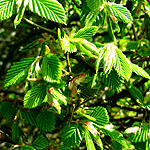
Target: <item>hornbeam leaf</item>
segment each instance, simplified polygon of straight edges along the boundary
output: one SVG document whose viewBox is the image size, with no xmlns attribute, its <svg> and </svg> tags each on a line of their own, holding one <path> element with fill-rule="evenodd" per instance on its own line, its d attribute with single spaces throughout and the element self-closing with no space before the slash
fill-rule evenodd
<svg viewBox="0 0 150 150">
<path fill-rule="evenodd" d="M 100 126 L 105 126 L 109 121 L 109 116 L 106 109 L 103 107 L 97 106 L 99 107 L 95 107 L 94 110 L 90 116 L 91 116 L 96 119 L 96 121 L 92 121 L 95 123 L 99 125 Z"/>
<path fill-rule="evenodd" d="M 148 73 L 142 68 L 135 64 L 131 63 L 132 69 L 132 71 L 138 75 L 139 75 L 148 79 L 150 79 L 150 77 Z"/>
<path fill-rule="evenodd" d="M 35 59 L 36 58 L 33 57 L 29 58 L 25 58 L 20 61 L 21 62 L 16 62 L 15 65 L 12 66 L 8 72 L 6 76 L 6 78 L 4 82 L 4 87 L 8 87 L 13 85 L 17 83 L 19 83 L 27 77 L 30 66 Z"/>
<path fill-rule="evenodd" d="M 27 92 L 24 98 L 24 107 L 26 108 L 30 108 L 28 109 L 34 108 L 41 105 L 43 102 L 47 102 L 47 99 L 45 98 L 46 94 L 46 85 L 39 85 L 37 86 L 36 86 L 32 88 Z"/>
<path fill-rule="evenodd" d="M 93 141 L 89 132 L 86 128 L 85 131 L 85 138 L 87 150 L 96 150 L 95 146 L 94 145 Z"/>
<path fill-rule="evenodd" d="M 49 140 L 45 137 L 41 136 L 37 136 L 39 137 L 35 137 L 37 138 L 33 141 L 31 145 L 35 148 L 39 150 L 46 148 L 48 145 L 49 147 Z"/>
<path fill-rule="evenodd" d="M 14 0 L 0 0 L 0 20 L 4 20 L 10 18 L 16 11 L 16 1 Z"/>
<path fill-rule="evenodd" d="M 122 76 L 128 81 L 132 74 L 132 68 L 131 64 L 124 54 L 122 52 L 120 49 L 116 49 L 116 55 L 117 53 L 116 58 L 116 65 L 115 63 L 114 67 L 118 74 L 120 74 Z"/>
<path fill-rule="evenodd" d="M 94 26 L 90 27 L 86 27 L 82 29 L 81 29 L 72 37 L 75 38 L 82 38 L 87 39 L 95 35 L 98 29 L 98 27 L 97 26 Z"/>
<path fill-rule="evenodd" d="M 38 115 L 36 119 L 37 123 L 37 126 L 42 130 L 46 132 L 51 132 L 55 127 L 55 122 L 56 124 L 55 117 L 54 113 L 46 111 L 45 111 L 43 112 L 42 112 Z"/>
<path fill-rule="evenodd" d="M 30 10 L 35 13 L 36 13 L 42 17 L 47 18 L 45 19 L 51 20 L 55 22 L 61 23 L 65 24 L 66 20 L 66 17 L 65 12 L 61 4 L 56 0 L 29 0 L 29 5 L 28 5 Z"/>
<path fill-rule="evenodd" d="M 101 5 L 102 7 L 103 1 L 104 0 L 87 0 L 87 5 L 91 10 L 98 9 Z"/>
<path fill-rule="evenodd" d="M 43 79 L 48 82 L 56 82 L 61 78 L 62 74 L 62 64 L 59 59 L 58 57 L 53 54 L 49 54 L 47 55 L 43 58 L 42 65 L 42 71 Z"/>
<path fill-rule="evenodd" d="M 61 137 L 61 138 L 65 145 L 66 144 L 68 146 L 74 147 L 79 146 L 83 138 L 84 132 L 82 128 L 79 124 L 71 124 L 68 128 L 68 125 L 65 126 L 62 132 Z"/>
<path fill-rule="evenodd" d="M 113 2 L 109 4 L 110 6 L 110 8 L 115 17 L 120 21 L 126 23 L 132 23 L 133 18 L 132 18 L 131 14 L 127 8 L 119 4 L 113 3 Z"/>
</svg>

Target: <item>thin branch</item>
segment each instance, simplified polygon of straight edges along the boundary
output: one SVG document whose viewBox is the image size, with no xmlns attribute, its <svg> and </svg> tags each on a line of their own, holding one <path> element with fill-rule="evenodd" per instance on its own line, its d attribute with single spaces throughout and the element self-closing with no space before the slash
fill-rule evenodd
<svg viewBox="0 0 150 150">
<path fill-rule="evenodd" d="M 23 18 L 26 22 L 36 27 L 46 31 L 50 33 L 55 36 L 57 36 L 57 32 L 56 32 L 52 30 L 37 24 L 26 18 Z"/>
</svg>

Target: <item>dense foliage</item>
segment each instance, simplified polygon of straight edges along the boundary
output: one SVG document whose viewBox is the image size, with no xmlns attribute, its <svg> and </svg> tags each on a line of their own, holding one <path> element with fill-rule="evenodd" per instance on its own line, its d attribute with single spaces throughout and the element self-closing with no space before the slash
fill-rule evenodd
<svg viewBox="0 0 150 150">
<path fill-rule="evenodd" d="M 85 149 L 90 150 L 150 150 L 150 117 L 149 113 L 150 109 L 150 61 L 150 1 L 146 0 L 112 0 L 108 1 L 104 0 L 0 0 L 0 18 L 1 22 L 0 37 L 0 67 L 1 71 L 0 82 L 0 115 L 1 119 L 0 126 L 0 146 L 2 150 L 8 149 L 27 150 L 40 150 L 44 149 L 57 150 Z"/>
</svg>

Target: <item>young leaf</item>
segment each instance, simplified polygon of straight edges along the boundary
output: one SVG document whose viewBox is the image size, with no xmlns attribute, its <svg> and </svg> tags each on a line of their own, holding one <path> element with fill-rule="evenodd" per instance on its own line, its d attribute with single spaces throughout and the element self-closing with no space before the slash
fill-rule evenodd
<svg viewBox="0 0 150 150">
<path fill-rule="evenodd" d="M 119 4 L 113 3 L 113 2 L 109 4 L 110 6 L 110 8 L 116 18 L 120 21 L 126 23 L 132 23 L 133 18 L 132 18 L 131 14 L 127 8 Z"/>
<path fill-rule="evenodd" d="M 119 143 L 115 141 L 112 141 L 111 145 L 114 150 L 122 150 L 122 145 Z"/>
<path fill-rule="evenodd" d="M 0 0 L 0 19 L 1 21 L 9 18 L 16 12 L 16 1 L 14 0 Z"/>
<path fill-rule="evenodd" d="M 138 75 L 139 75 L 148 79 L 150 79 L 150 77 L 148 73 L 142 68 L 135 64 L 131 63 L 132 69 L 132 71 Z"/>
<path fill-rule="evenodd" d="M 116 65 L 115 63 L 114 67 L 118 74 L 120 74 L 122 76 L 128 81 L 132 74 L 132 68 L 131 64 L 124 54 L 122 52 L 120 49 L 116 49 L 116 55 L 117 53 L 116 60 Z"/>
<path fill-rule="evenodd" d="M 42 65 L 42 71 L 43 79 L 48 82 L 56 82 L 61 78 L 62 74 L 62 64 L 59 59 L 58 57 L 53 54 L 49 54 L 47 55 L 43 58 Z"/>
<path fill-rule="evenodd" d="M 104 0 L 87 0 L 87 6 L 92 10 L 97 9 L 101 6 L 102 6 Z"/>
<path fill-rule="evenodd" d="M 95 35 L 98 29 L 98 27 L 96 26 L 92 26 L 90 27 L 86 27 L 79 30 L 73 37 L 74 38 L 81 38 L 88 39 Z"/>
<path fill-rule="evenodd" d="M 35 59 L 36 58 L 33 57 L 29 58 L 25 58 L 20 61 L 21 62 L 16 62 L 15 65 L 12 66 L 8 72 L 6 76 L 6 78 L 4 82 L 4 87 L 8 87 L 13 85 L 17 83 L 19 83 L 27 77 L 30 66 Z"/>
<path fill-rule="evenodd" d="M 28 3 L 28 0 L 23 0 L 23 1 L 20 7 L 19 6 L 19 10 L 16 17 L 14 21 L 15 29 L 17 25 L 20 24 L 21 21 L 23 17 L 25 10 L 26 7 Z"/>
<path fill-rule="evenodd" d="M 41 136 L 37 136 L 39 137 L 35 137 L 37 138 L 33 141 L 31 145 L 35 148 L 39 150 L 46 148 L 48 145 L 49 147 L 49 140 L 45 137 Z"/>
<path fill-rule="evenodd" d="M 36 86 L 32 88 L 27 92 L 24 98 L 24 107 L 26 108 L 30 108 L 28 109 L 34 108 L 41 105 L 43 102 L 47 102 L 47 99 L 45 99 L 46 93 L 46 85 L 39 85 L 37 86 Z"/>
<path fill-rule="evenodd" d="M 46 111 L 39 113 L 39 114 L 36 119 L 37 123 L 37 126 L 43 131 L 47 132 L 51 132 L 55 127 L 55 122 L 56 124 L 55 117 L 54 113 L 47 111 Z"/>
<path fill-rule="evenodd" d="M 66 145 L 61 145 L 60 147 L 59 145 L 59 150 L 73 150 L 71 148 Z"/>
<path fill-rule="evenodd" d="M 95 146 L 92 139 L 90 134 L 88 130 L 86 128 L 85 131 L 85 138 L 87 150 L 96 150 Z"/>
<path fill-rule="evenodd" d="M 81 126 L 77 124 L 71 124 L 68 128 L 68 125 L 66 125 L 62 131 L 61 138 L 63 142 L 64 143 L 69 146 L 74 147 L 79 146 L 83 138 L 84 132 Z"/>
<path fill-rule="evenodd" d="M 109 121 L 109 116 L 106 109 L 103 107 L 97 106 L 99 107 L 95 107 L 91 115 L 89 115 L 93 117 L 97 120 L 96 121 L 92 121 L 95 123 L 99 125 L 100 126 L 105 126 Z"/>
<path fill-rule="evenodd" d="M 110 73 L 109 75 L 106 75 L 102 73 L 100 73 L 100 77 L 103 83 L 107 86 L 113 89 L 114 90 L 120 91 L 119 90 L 121 86 L 123 82 L 124 84 L 124 79 L 120 76 L 119 76 L 117 72 L 113 69 Z"/>
<path fill-rule="evenodd" d="M 61 4 L 56 0 L 29 0 L 29 5 L 28 5 L 30 10 L 35 13 L 36 13 L 42 17 L 47 18 L 45 19 L 51 20 L 55 22 L 61 23 L 65 24 L 66 22 L 66 17 L 65 12 Z"/>
</svg>

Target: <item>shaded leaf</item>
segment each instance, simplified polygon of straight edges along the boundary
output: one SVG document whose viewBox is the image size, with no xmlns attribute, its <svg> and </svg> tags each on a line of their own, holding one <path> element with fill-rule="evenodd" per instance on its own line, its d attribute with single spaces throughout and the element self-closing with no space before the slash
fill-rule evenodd
<svg viewBox="0 0 150 150">
<path fill-rule="evenodd" d="M 55 122 L 55 117 L 54 113 L 46 111 L 43 112 L 40 113 L 40 115 L 39 113 L 36 119 L 37 123 L 37 125 L 41 130 L 46 132 L 50 132 L 54 129 L 56 121 Z"/>
<path fill-rule="evenodd" d="M 87 0 L 87 5 L 91 10 L 98 9 L 101 5 L 102 7 L 103 1 L 104 0 Z"/>
<path fill-rule="evenodd" d="M 49 142 L 50 143 L 48 139 L 47 138 L 42 136 L 37 136 L 39 137 L 35 137 L 37 138 L 33 141 L 31 145 L 35 148 L 39 150 L 42 149 L 47 148 L 45 147 L 49 146 Z"/>
</svg>

